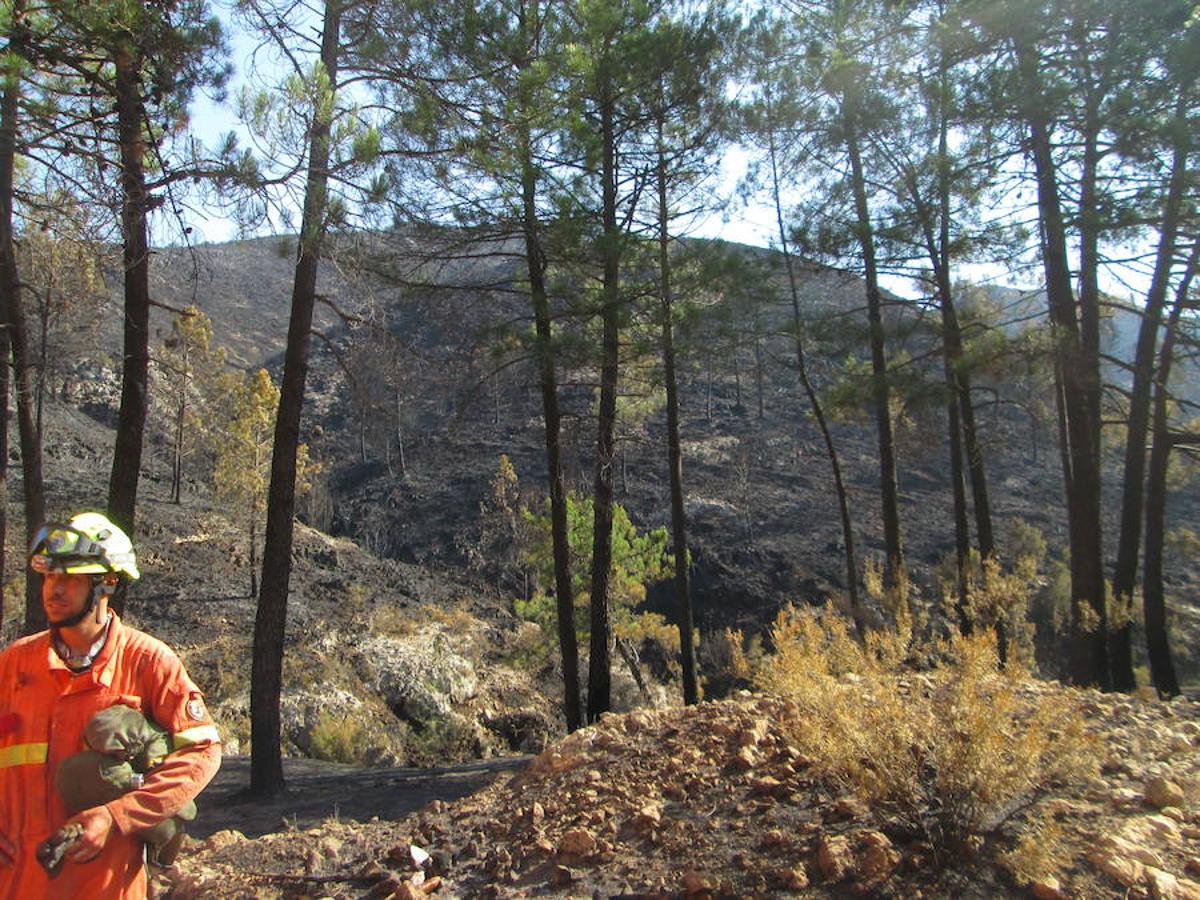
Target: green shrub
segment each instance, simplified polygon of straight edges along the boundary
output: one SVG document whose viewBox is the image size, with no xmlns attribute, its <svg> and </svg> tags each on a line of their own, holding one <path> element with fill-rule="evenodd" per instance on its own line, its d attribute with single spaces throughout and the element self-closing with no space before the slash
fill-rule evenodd
<svg viewBox="0 0 1200 900">
<path fill-rule="evenodd" d="M 646 585 L 669 576 L 673 565 L 673 555 L 667 552 L 668 535 L 665 526 L 639 534 L 623 507 L 615 503 L 613 511 L 612 540 L 612 563 L 609 586 L 613 632 L 637 643 L 646 638 L 657 640 L 674 653 L 679 651 L 678 631 L 667 625 L 662 616 L 635 613 L 634 608 L 645 599 Z M 537 574 L 537 586 L 530 599 L 517 599 L 514 604 L 517 615 L 540 626 L 548 649 L 557 647 L 557 604 L 551 588 L 554 584 L 553 553 L 550 516 L 523 508 L 522 513 L 528 526 L 529 540 L 522 554 L 523 562 Z M 594 506 L 591 498 L 570 493 L 566 500 L 574 602 L 574 623 L 578 641 L 585 647 L 591 636 L 589 607 Z"/>
<path fill-rule="evenodd" d="M 352 765 L 364 765 L 371 744 L 370 730 L 361 714 L 336 714 L 326 711 L 321 713 L 311 733 L 310 752 L 314 758 L 334 762 Z"/>
<path fill-rule="evenodd" d="M 413 761 L 422 765 L 442 765 L 476 759 L 481 755 L 482 746 L 479 733 L 471 721 L 461 716 L 452 715 L 445 718 L 428 721 L 419 731 L 414 730 L 411 734 Z"/>
</svg>

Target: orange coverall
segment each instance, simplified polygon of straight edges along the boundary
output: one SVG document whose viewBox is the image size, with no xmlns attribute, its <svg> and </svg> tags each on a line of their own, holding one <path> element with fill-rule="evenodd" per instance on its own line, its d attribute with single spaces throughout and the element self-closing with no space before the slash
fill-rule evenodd
<svg viewBox="0 0 1200 900">
<path fill-rule="evenodd" d="M 74 675 L 55 652 L 48 630 L 19 640 L 0 653 L 0 831 L 18 848 L 14 865 L 0 867 L 0 898 L 144 898 L 147 890 L 142 841 L 133 831 L 171 817 L 210 781 L 220 764 L 220 740 L 198 690 L 174 652 L 159 640 L 122 624 L 114 613 L 107 641 L 88 671 Z M 174 751 L 146 777 L 144 785 L 107 804 L 114 825 L 99 856 L 83 865 L 66 860 L 51 879 L 35 857 L 36 846 L 62 826 L 69 816 L 54 786 L 56 768 L 63 759 L 84 749 L 83 730 L 94 713 L 117 704 L 129 705 L 172 733 Z"/>
</svg>

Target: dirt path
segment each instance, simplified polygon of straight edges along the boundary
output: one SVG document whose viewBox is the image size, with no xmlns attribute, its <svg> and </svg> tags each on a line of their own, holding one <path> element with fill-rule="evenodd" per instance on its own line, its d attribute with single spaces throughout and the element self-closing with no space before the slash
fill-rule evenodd
<svg viewBox="0 0 1200 900">
<path fill-rule="evenodd" d="M 453 767 L 424 769 L 403 768 L 366 770 L 338 764 L 305 759 L 283 760 L 287 788 L 283 796 L 271 801 L 251 800 L 244 796 L 249 784 L 250 759 L 243 756 L 226 756 L 215 779 L 198 800 L 199 816 L 188 828 L 188 834 L 201 839 L 223 829 L 236 829 L 251 838 L 287 829 L 306 828 L 329 818 L 359 821 L 397 819 L 426 805 L 430 800 L 453 800 L 470 794 L 489 784 L 497 775 L 519 769 L 530 759 L 526 756 L 498 758 Z"/>
</svg>

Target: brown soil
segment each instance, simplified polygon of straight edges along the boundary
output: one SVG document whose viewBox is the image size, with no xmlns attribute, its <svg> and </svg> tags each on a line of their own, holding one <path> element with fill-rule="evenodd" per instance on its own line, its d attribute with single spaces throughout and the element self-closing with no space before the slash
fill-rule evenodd
<svg viewBox="0 0 1200 900">
<path fill-rule="evenodd" d="M 898 826 L 888 812 L 840 791 L 791 745 L 786 725 L 795 709 L 779 700 L 757 695 L 685 708 L 615 714 L 556 743 L 512 775 L 459 800 L 433 799 L 419 811 L 390 821 L 360 820 L 367 811 L 391 818 L 427 784 L 431 798 L 490 776 L 490 771 L 447 770 L 430 776 L 408 773 L 299 776 L 293 784 L 331 792 L 355 812 L 250 840 L 224 830 L 191 845 L 159 883 L 178 898 L 524 897 L 965 897 L 1030 896 L 1031 884 L 1014 876 L 1004 854 L 1037 854 L 1041 848 L 1020 841 L 1033 835 L 1055 845 L 1054 879 L 1044 878 L 1035 897 L 1200 897 L 1200 704 L 1185 700 L 1165 704 L 1091 692 L 1073 692 L 1098 743 L 1100 775 L 1055 785 L 990 833 L 973 838 L 952 856 L 939 856 L 921 836 Z M 1181 793 L 1175 801 L 1153 800 L 1153 781 L 1171 781 Z M 1031 703 L 1063 688 L 1032 682 L 1021 689 Z"/>
</svg>

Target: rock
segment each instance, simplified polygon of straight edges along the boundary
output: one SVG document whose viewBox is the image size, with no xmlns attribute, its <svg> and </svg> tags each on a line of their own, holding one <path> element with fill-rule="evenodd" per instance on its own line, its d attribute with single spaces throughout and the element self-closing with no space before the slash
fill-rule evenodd
<svg viewBox="0 0 1200 900">
<path fill-rule="evenodd" d="M 320 858 L 335 861 L 339 858 L 343 845 L 343 841 L 331 836 L 325 836 L 318 841 L 317 853 Z"/>
<path fill-rule="evenodd" d="M 396 896 L 405 886 L 412 887 L 411 883 L 405 882 L 393 873 L 388 873 L 386 877 L 378 881 L 365 895 L 365 900 L 380 900 Z M 420 897 L 424 896 L 418 889 L 415 896 Z"/>
<path fill-rule="evenodd" d="M 558 844 L 558 852 L 561 857 L 572 859 L 585 859 L 597 850 L 597 842 L 594 836 L 584 829 L 573 829 L 565 833 Z"/>
<path fill-rule="evenodd" d="M 1086 802 L 1064 798 L 1055 798 L 1046 802 L 1045 809 L 1048 814 L 1056 817 L 1075 816 L 1084 816 L 1093 814 L 1098 811 L 1096 807 Z"/>
<path fill-rule="evenodd" d="M 661 822 L 661 808 L 655 804 L 650 804 L 641 808 L 631 821 L 633 829 L 641 834 L 645 834 L 658 828 Z"/>
<path fill-rule="evenodd" d="M 574 880 L 574 874 L 571 869 L 566 866 L 560 865 L 556 865 L 551 873 L 550 880 L 551 886 L 557 888 L 564 888 L 570 885 Z"/>
<path fill-rule="evenodd" d="M 1141 803 L 1144 796 L 1136 791 L 1129 788 L 1118 788 L 1110 792 L 1109 797 L 1109 801 L 1113 807 L 1119 808 L 1137 805 Z"/>
<path fill-rule="evenodd" d="M 642 711 L 635 711 L 625 715 L 624 728 L 627 734 L 633 735 L 646 730 L 652 723 L 651 717 Z"/>
<path fill-rule="evenodd" d="M 877 831 L 868 831 L 860 837 L 861 850 L 858 863 L 860 875 L 865 881 L 879 881 L 887 879 L 900 861 L 900 855 L 894 848 L 887 836 Z"/>
<path fill-rule="evenodd" d="M 1133 860 L 1149 866 L 1161 867 L 1163 863 L 1159 855 L 1139 841 L 1141 833 L 1127 827 L 1125 835 L 1106 837 L 1099 842 L 1098 847 L 1114 858 L 1123 858 Z"/>
<path fill-rule="evenodd" d="M 695 897 L 713 892 L 714 887 L 711 881 L 693 871 L 688 871 L 683 876 L 681 880 L 681 885 L 686 896 L 689 897 Z"/>
<path fill-rule="evenodd" d="M 539 825 L 545 820 L 545 811 L 543 805 L 535 801 L 530 808 L 529 817 L 531 824 L 535 825 Z"/>
<path fill-rule="evenodd" d="M 854 870 L 854 857 L 848 839 L 842 835 L 833 837 L 822 837 L 817 848 L 817 867 L 826 881 L 835 882 L 840 881 Z"/>
<path fill-rule="evenodd" d="M 852 820 L 866 817 L 870 811 L 869 805 L 860 798 L 852 796 L 844 796 L 835 801 L 830 808 L 831 817 L 835 820 Z"/>
<path fill-rule="evenodd" d="M 1162 842 L 1176 843 L 1182 840 L 1182 833 L 1177 823 L 1171 818 L 1161 815 L 1152 815 L 1143 817 L 1127 825 L 1125 829 L 1127 833 L 1141 836 L 1145 839 Z"/>
<path fill-rule="evenodd" d="M 779 829 L 770 829 L 762 835 L 761 848 L 765 850 L 771 850 L 778 847 L 783 844 L 784 840 L 783 832 Z"/>
<path fill-rule="evenodd" d="M 403 882 L 391 895 L 392 900 L 424 900 L 426 893 L 419 887 L 409 882 Z"/>
<path fill-rule="evenodd" d="M 1145 881 L 1147 875 L 1145 866 L 1140 862 L 1124 857 L 1110 855 L 1107 851 L 1099 850 L 1089 855 L 1089 859 L 1097 869 L 1127 887 L 1132 887 Z"/>
<path fill-rule="evenodd" d="M 434 876 L 444 875 L 449 873 L 452 863 L 452 855 L 445 849 L 439 848 L 432 851 L 426 868 L 429 873 Z"/>
<path fill-rule="evenodd" d="M 1062 891 L 1060 883 L 1057 878 L 1047 877 L 1040 880 L 1032 882 L 1029 886 L 1030 895 L 1037 900 L 1067 900 L 1068 895 Z"/>
<path fill-rule="evenodd" d="M 1145 783 L 1143 794 L 1147 802 L 1159 809 L 1166 807 L 1183 807 L 1185 797 L 1182 788 L 1175 782 L 1164 777 L 1156 777 L 1149 780 Z"/>
<path fill-rule="evenodd" d="M 796 891 L 803 890 L 809 886 L 809 880 L 807 872 L 803 867 L 798 867 L 781 870 L 775 874 L 775 880 L 781 888 L 788 890 Z"/>
<path fill-rule="evenodd" d="M 758 719 L 751 727 L 743 729 L 738 733 L 738 742 L 740 746 L 756 748 L 760 743 L 764 741 L 769 733 L 769 723 L 764 719 Z"/>
<path fill-rule="evenodd" d="M 232 845 L 244 842 L 247 840 L 244 834 L 238 830 L 230 829 L 220 831 L 216 832 L 206 839 L 201 846 L 202 851 L 211 851 L 223 849 Z"/>
<path fill-rule="evenodd" d="M 710 730 L 712 734 L 718 737 L 727 739 L 736 733 L 735 729 L 727 722 L 718 720 L 712 724 Z"/>
<path fill-rule="evenodd" d="M 530 762 L 528 771 L 532 775 L 550 775 L 570 771 L 580 766 L 584 760 L 583 754 L 564 752 L 563 741 L 558 747 L 549 748 L 537 756 Z"/>
<path fill-rule="evenodd" d="M 751 787 L 751 794 L 758 796 L 767 796 L 780 798 L 787 793 L 785 786 L 776 778 L 769 776 L 765 776 L 761 778 L 755 779 Z"/>
<path fill-rule="evenodd" d="M 1175 876 L 1158 868 L 1147 866 L 1146 875 L 1152 897 L 1156 900 L 1175 900 L 1178 896 L 1178 882 Z"/>
<path fill-rule="evenodd" d="M 1147 867 L 1147 877 L 1151 896 L 1156 900 L 1200 900 L 1200 884 L 1176 876 L 1168 872 L 1155 868 Z"/>
<path fill-rule="evenodd" d="M 752 749 L 748 747 L 741 747 L 737 753 L 731 759 L 730 764 L 735 770 L 742 771 L 748 771 L 754 768 L 757 764 L 757 759 Z"/>
<path fill-rule="evenodd" d="M 1184 824 L 1187 820 L 1187 815 L 1183 810 L 1177 807 L 1168 806 L 1161 809 L 1159 814 L 1177 823 Z"/>
</svg>

